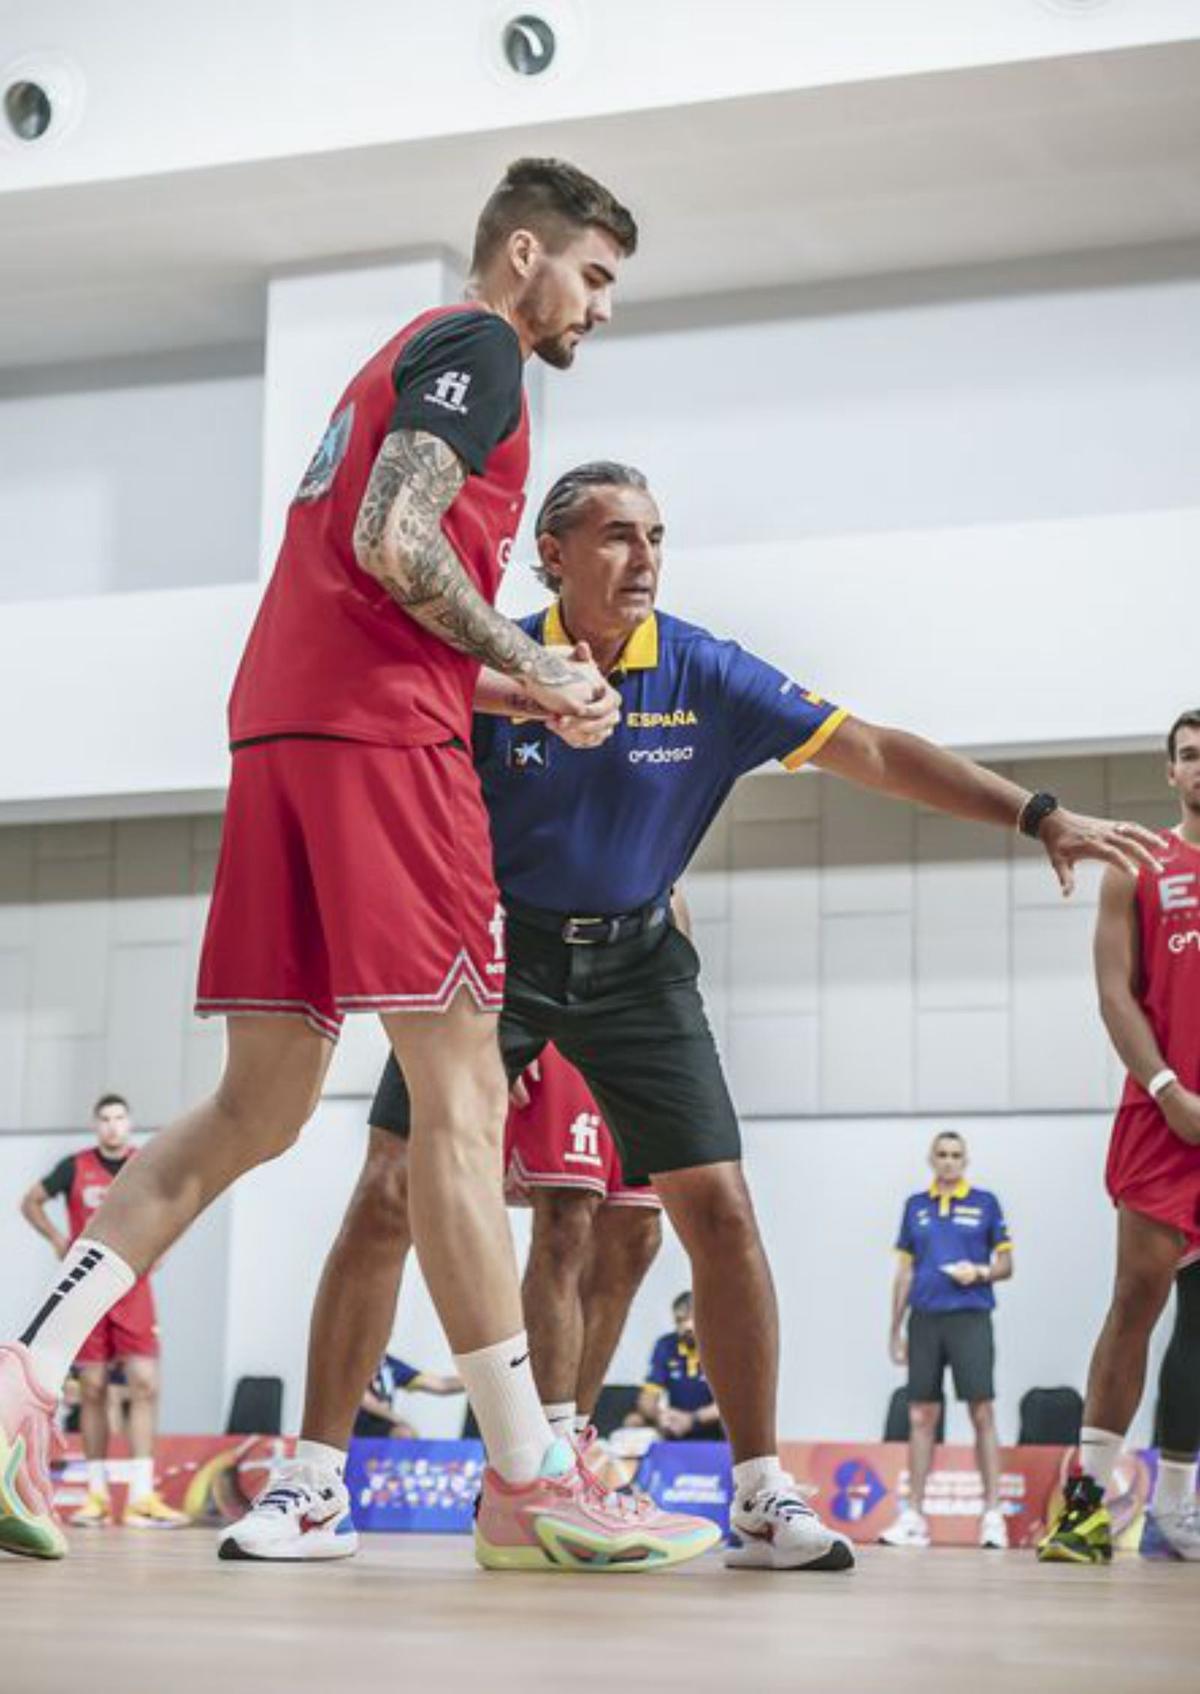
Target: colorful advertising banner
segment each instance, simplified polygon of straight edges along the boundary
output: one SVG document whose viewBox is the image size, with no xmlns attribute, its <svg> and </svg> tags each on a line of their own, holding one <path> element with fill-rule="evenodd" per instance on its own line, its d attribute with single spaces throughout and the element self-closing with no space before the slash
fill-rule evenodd
<svg viewBox="0 0 1200 1694">
<path fill-rule="evenodd" d="M 357 1528 L 367 1532 L 469 1532 L 484 1459 L 479 1441 L 384 1440 L 354 1440 L 346 1478 Z M 905 1445 L 876 1443 L 786 1443 L 781 1456 L 814 1508 L 857 1543 L 874 1542 L 892 1521 L 907 1489 L 907 1451 Z M 248 1436 L 165 1436 L 158 1441 L 157 1462 L 162 1497 L 200 1524 L 218 1525 L 239 1518 L 293 1447 L 290 1439 Z M 729 1448 L 723 1443 L 658 1442 L 639 1460 L 612 1455 L 599 1443 L 587 1459 L 609 1487 L 637 1485 L 665 1508 L 705 1515 L 727 1531 L 731 1497 Z M 1031 1546 L 1056 1504 L 1073 1450 L 1060 1447 L 1002 1448 L 1001 1501 L 1012 1547 Z M 970 1446 L 939 1446 L 925 1499 L 934 1545 L 974 1545 L 982 1506 L 981 1485 Z M 1119 1550 L 1136 1550 L 1153 1481 L 1154 1454 L 1126 1454 L 1118 1466 L 1109 1500 Z M 56 1471 L 56 1503 L 67 1522 L 86 1496 L 87 1474 L 77 1436 L 72 1438 Z M 125 1461 L 117 1457 L 110 1465 L 116 1513 L 123 1509 Z"/>
</svg>

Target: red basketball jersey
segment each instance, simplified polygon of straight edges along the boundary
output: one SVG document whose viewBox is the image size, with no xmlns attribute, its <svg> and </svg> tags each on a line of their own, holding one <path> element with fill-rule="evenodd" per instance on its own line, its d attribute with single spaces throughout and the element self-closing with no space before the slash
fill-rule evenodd
<svg viewBox="0 0 1200 1694">
<path fill-rule="evenodd" d="M 391 426 L 396 404 L 395 367 L 407 344 L 437 320 L 480 308 L 468 305 L 432 309 L 410 322 L 362 368 L 341 397 L 319 450 L 290 508 L 284 541 L 239 668 L 230 703 L 230 735 L 233 742 L 287 734 L 332 736 L 399 746 L 422 746 L 456 737 L 469 744 L 473 697 L 479 664 L 420 627 L 358 563 L 352 547 L 356 518 L 379 449 Z M 470 474 L 442 520 L 443 532 L 475 586 L 489 603 L 494 601 L 523 509 L 529 454 L 528 409 L 522 393 L 518 425 L 489 454 L 480 474 Z"/>
<path fill-rule="evenodd" d="M 1136 895 L 1140 948 L 1140 984 L 1138 997 L 1167 1063 L 1176 1071 L 1184 1087 L 1200 1092 L 1200 847 L 1190 845 L 1173 832 L 1166 833 L 1160 868 L 1140 870 Z M 1146 1101 L 1148 1094 L 1132 1077 L 1127 1079 L 1122 1102 Z"/>
<path fill-rule="evenodd" d="M 70 1236 L 73 1241 L 84 1232 L 91 1219 L 98 1210 L 107 1192 L 119 1173 L 110 1173 L 93 1147 L 74 1156 L 74 1172 L 71 1186 L 65 1198 Z M 124 1162 L 135 1156 L 136 1150 L 131 1150 Z"/>
</svg>

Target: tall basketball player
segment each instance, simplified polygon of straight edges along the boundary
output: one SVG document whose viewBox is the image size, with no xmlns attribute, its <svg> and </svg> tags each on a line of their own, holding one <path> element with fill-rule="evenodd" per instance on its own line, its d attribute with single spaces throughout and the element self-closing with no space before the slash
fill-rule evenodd
<svg viewBox="0 0 1200 1694">
<path fill-rule="evenodd" d="M 1095 934 L 1096 974 L 1106 1029 L 1128 1072 L 1111 1139 L 1106 1183 L 1118 1213 L 1117 1265 L 1113 1298 L 1091 1360 L 1077 1468 L 1067 1483 L 1064 1505 L 1038 1552 L 1044 1562 L 1107 1563 L 1112 1557 L 1111 1524 L 1103 1497 L 1142 1396 L 1149 1340 L 1181 1266 L 1200 1258 L 1200 709 L 1177 717 L 1167 737 L 1167 780 L 1179 799 L 1181 821 L 1164 838 L 1160 866 L 1143 868 L 1136 880 L 1106 871 Z M 1200 1521 L 1195 1502 L 1195 1435 L 1184 1436 L 1191 1451 L 1166 1450 L 1156 1515 L 1165 1540 L 1183 1557 L 1200 1558 Z M 1191 1403 L 1181 1419 L 1191 1433 L 1200 1427 L 1200 1382 L 1176 1386 Z M 1181 1298 L 1194 1298 L 1190 1283 Z"/>
<path fill-rule="evenodd" d="M 591 721 L 600 740 L 615 724 L 617 696 L 583 654 L 550 649 L 494 610 L 493 602 L 523 507 L 530 439 L 522 373 L 531 355 L 567 368 L 586 334 L 610 319 L 617 272 L 638 241 L 635 220 L 607 189 L 568 164 L 524 159 L 511 167 L 479 217 L 466 302 L 433 308 L 406 325 L 350 381 L 291 506 L 281 554 L 244 654 L 230 705 L 233 776 L 200 973 L 198 1011 L 228 1019 L 228 1065 L 214 1096 L 158 1135 L 114 1186 L 16 1343 L 0 1350 L 0 1547 L 47 1558 L 67 1550 L 52 1513 L 45 1457 L 55 1394 L 84 1337 L 198 1214 L 241 1173 L 288 1148 L 314 1109 L 345 1012 L 377 1012 L 412 1088 L 413 1130 L 409 1180 L 415 1247 L 489 1452 L 477 1549 L 481 1561 L 508 1569 L 663 1565 L 702 1551 L 713 1543 L 712 1525 L 638 1512 L 598 1490 L 568 1443 L 554 1439 L 535 1391 L 499 1174 L 507 1094 L 496 1029 L 505 970 L 488 824 L 470 751 L 472 699 L 482 663 L 514 682 L 528 710 Z M 349 1521 L 344 1489 L 323 1490 L 313 1520 Z"/>
</svg>

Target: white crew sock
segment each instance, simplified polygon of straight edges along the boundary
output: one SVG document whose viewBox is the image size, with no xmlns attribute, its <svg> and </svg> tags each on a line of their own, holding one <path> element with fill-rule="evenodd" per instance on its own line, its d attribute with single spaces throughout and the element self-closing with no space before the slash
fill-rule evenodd
<svg viewBox="0 0 1200 1694">
<path fill-rule="evenodd" d="M 543 1403 L 543 1411 L 555 1437 L 565 1439 L 569 1438 L 575 1433 L 576 1413 L 576 1404 L 572 1402 Z"/>
<path fill-rule="evenodd" d="M 135 1285 L 135 1272 L 109 1247 L 80 1236 L 69 1249 L 40 1308 L 20 1339 L 28 1347 L 32 1371 L 40 1387 L 56 1397 L 60 1392 L 69 1367 L 97 1323 Z"/>
<path fill-rule="evenodd" d="M 736 1499 L 750 1499 L 763 1490 L 790 1480 L 777 1455 L 768 1455 L 740 1462 L 733 1465 L 734 1490 Z"/>
<path fill-rule="evenodd" d="M 347 1455 L 345 1451 L 328 1444 L 301 1438 L 296 1441 L 295 1460 L 319 1471 L 334 1471 L 341 1481 L 344 1477 Z"/>
<path fill-rule="evenodd" d="M 154 1473 L 154 1462 L 152 1457 L 134 1457 L 129 1463 L 129 1489 L 128 1498 L 131 1503 L 145 1500 L 155 1492 Z"/>
<path fill-rule="evenodd" d="M 576 1412 L 573 1421 L 573 1434 L 577 1437 L 583 1437 L 592 1425 L 592 1411 Z"/>
<path fill-rule="evenodd" d="M 104 1459 L 92 1459 L 87 1461 L 88 1488 L 90 1492 L 106 1496 L 108 1492 L 107 1464 Z"/>
<path fill-rule="evenodd" d="M 556 1440 L 539 1401 L 529 1361 L 529 1347 L 525 1331 L 467 1354 L 454 1355 L 455 1369 L 462 1380 L 477 1419 L 490 1464 L 505 1481 L 516 1484 L 531 1483 L 539 1473 L 547 1450 Z"/>
<path fill-rule="evenodd" d="M 1125 1436 L 1091 1426 L 1084 1426 L 1081 1431 L 1079 1447 L 1079 1463 L 1081 1470 L 1107 1491 L 1111 1481 L 1114 1469 L 1123 1449 Z"/>
<path fill-rule="evenodd" d="M 1197 1473 L 1196 1460 L 1186 1461 L 1167 1460 L 1160 1457 L 1152 1503 L 1153 1510 L 1159 1515 L 1178 1515 L 1188 1510 L 1195 1504 Z"/>
</svg>

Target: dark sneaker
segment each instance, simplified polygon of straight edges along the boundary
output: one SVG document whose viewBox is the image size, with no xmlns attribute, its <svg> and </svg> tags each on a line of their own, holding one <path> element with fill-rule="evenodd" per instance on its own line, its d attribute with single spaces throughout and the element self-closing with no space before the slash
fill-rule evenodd
<svg viewBox="0 0 1200 1694">
<path fill-rule="evenodd" d="M 1110 1563 L 1112 1556 L 1111 1516 L 1104 1504 L 1104 1490 L 1093 1478 L 1080 1474 L 1069 1478 L 1064 1493 L 1064 1503 L 1037 1551 L 1038 1561 L 1083 1564 Z"/>
</svg>

